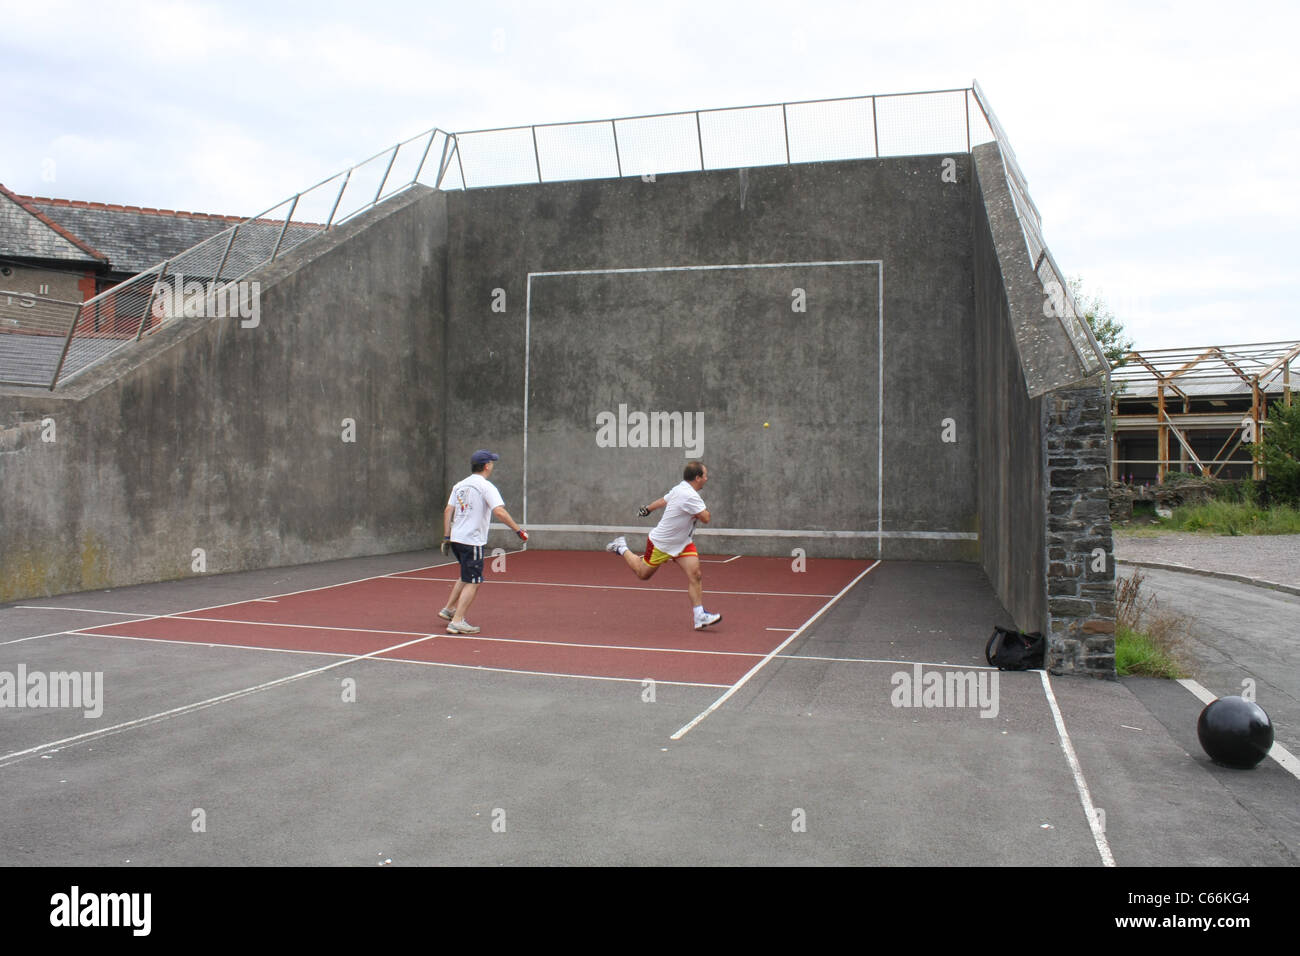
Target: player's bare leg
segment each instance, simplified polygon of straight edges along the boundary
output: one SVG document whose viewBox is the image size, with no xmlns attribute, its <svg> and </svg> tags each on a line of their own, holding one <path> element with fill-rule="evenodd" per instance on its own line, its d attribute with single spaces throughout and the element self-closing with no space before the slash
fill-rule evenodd
<svg viewBox="0 0 1300 956">
<path fill-rule="evenodd" d="M 633 572 L 641 580 L 647 580 L 658 570 L 657 566 L 650 565 L 644 558 L 634 552 L 627 546 L 625 538 L 621 536 L 608 544 L 606 549 L 613 553 L 620 554 Z"/>
<path fill-rule="evenodd" d="M 675 560 L 687 577 L 687 588 L 692 607 L 697 607 L 703 604 L 702 570 L 698 556 L 692 555 L 681 555 Z"/>
<path fill-rule="evenodd" d="M 449 597 L 443 608 L 444 611 L 450 611 L 454 613 L 457 607 L 464 584 L 458 579 L 454 584 Z M 453 618 L 442 615 L 447 621 Z"/>
<path fill-rule="evenodd" d="M 658 568 L 649 564 L 639 555 L 634 554 L 630 549 L 623 553 L 623 557 L 625 561 L 640 580 L 647 580 L 658 570 Z"/>
<path fill-rule="evenodd" d="M 703 607 L 703 596 L 702 573 L 699 556 L 695 555 L 680 555 L 676 561 L 687 577 L 687 588 L 693 611 L 694 626 L 698 630 L 716 622 L 721 619 L 721 615 L 708 613 Z"/>
<path fill-rule="evenodd" d="M 455 612 L 452 623 L 463 624 L 467 613 L 476 596 L 480 584 L 472 583 L 457 582 L 456 589 L 460 591 L 455 607 Z"/>
</svg>

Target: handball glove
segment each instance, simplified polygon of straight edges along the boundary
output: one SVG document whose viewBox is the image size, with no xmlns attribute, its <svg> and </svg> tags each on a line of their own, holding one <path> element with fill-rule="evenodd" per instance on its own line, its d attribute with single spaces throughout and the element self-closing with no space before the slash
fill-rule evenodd
<svg viewBox="0 0 1300 956">
<path fill-rule="evenodd" d="M 444 537 L 441 544 L 440 549 L 441 553 L 445 556 L 450 552 L 450 537 Z"/>
<path fill-rule="evenodd" d="M 641 517 L 648 517 L 650 513 L 649 509 L 643 506 L 638 509 L 638 515 Z"/>
</svg>

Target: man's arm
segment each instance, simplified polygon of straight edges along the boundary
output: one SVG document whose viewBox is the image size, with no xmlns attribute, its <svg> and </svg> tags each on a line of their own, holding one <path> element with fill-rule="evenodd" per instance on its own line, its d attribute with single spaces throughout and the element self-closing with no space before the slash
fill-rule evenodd
<svg viewBox="0 0 1300 956">
<path fill-rule="evenodd" d="M 450 534 L 452 519 L 454 511 L 454 507 L 449 503 L 446 507 L 444 513 L 444 538 L 449 538 Z"/>
<path fill-rule="evenodd" d="M 697 520 L 707 524 L 711 522 L 711 516 L 709 510 L 706 509 L 699 512 L 694 516 Z"/>
<path fill-rule="evenodd" d="M 646 517 L 651 513 L 661 508 L 666 507 L 666 499 L 662 497 L 640 509 L 639 514 L 642 517 Z"/>
<path fill-rule="evenodd" d="M 527 534 L 513 519 L 503 505 L 495 507 L 492 513 L 494 517 L 503 522 L 523 540 L 527 540 Z"/>
</svg>

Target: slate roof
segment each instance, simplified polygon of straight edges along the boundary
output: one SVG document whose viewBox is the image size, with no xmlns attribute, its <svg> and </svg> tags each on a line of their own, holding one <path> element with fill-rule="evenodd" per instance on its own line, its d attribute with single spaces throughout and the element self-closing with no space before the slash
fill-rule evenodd
<svg viewBox="0 0 1300 956">
<path fill-rule="evenodd" d="M 104 264 L 108 261 L 105 255 L 27 203 L 25 197 L 18 196 L 0 185 L 0 256 L 70 262 L 88 265 Z"/>
<path fill-rule="evenodd" d="M 172 257 L 239 222 L 242 218 L 189 212 L 38 197 L 18 197 L 29 207 L 106 254 L 114 272 L 136 274 Z"/>
<path fill-rule="evenodd" d="M 88 265 L 106 266 L 114 273 L 124 276 L 136 275 L 174 257 L 243 221 L 243 217 L 18 195 L 0 187 L 0 254 L 20 258 L 58 259 Z M 280 237 L 282 221 L 259 220 L 243 226 L 221 272 L 226 280 L 245 273 L 267 260 Z M 210 278 L 225 248 L 219 241 L 201 256 L 179 262 L 176 267 L 187 275 Z M 281 246 L 282 252 L 323 230 L 319 225 L 293 222 L 285 233 Z"/>
</svg>

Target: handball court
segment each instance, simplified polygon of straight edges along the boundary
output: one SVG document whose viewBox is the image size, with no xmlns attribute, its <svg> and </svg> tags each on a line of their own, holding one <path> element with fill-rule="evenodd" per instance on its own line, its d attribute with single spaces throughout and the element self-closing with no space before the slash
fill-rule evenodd
<svg viewBox="0 0 1300 956">
<path fill-rule="evenodd" d="M 192 579 L 24 602 L 0 608 L 0 671 L 102 673 L 102 713 L 89 718 L 76 708 L 9 708 L 0 713 L 0 842 L 10 865 L 913 864 L 1145 865 L 1295 861 L 1220 770 L 1196 759 L 1122 684 L 990 671 L 982 657 L 993 624 L 1010 624 L 977 565 L 704 555 L 705 605 L 724 619 L 703 632 L 691 629 L 684 574 L 669 566 L 644 583 L 608 552 L 528 551 L 488 556 L 483 586 L 468 616 L 482 633 L 452 637 L 437 615 L 459 570 L 435 551 Z M 896 694 L 901 677 L 956 670 L 981 680 L 992 698 L 935 708 Z M 1250 781 L 1285 801 L 1295 781 L 1267 762 Z"/>
</svg>

